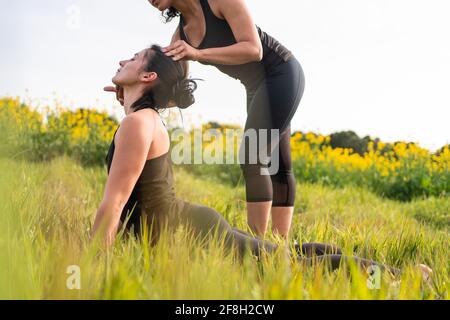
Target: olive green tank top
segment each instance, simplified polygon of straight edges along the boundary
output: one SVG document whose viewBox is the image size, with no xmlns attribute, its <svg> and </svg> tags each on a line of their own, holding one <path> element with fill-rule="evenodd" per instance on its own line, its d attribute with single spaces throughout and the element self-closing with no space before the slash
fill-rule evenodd
<svg viewBox="0 0 450 320">
<path fill-rule="evenodd" d="M 155 217 L 168 216 L 181 213 L 185 205 L 185 201 L 176 197 L 174 186 L 174 179 L 170 152 L 153 159 L 147 160 L 140 176 L 122 213 L 121 220 L 124 221 L 129 213 L 133 210 L 132 216 L 135 215 L 135 218 L 144 212 L 151 217 Z M 113 137 L 106 159 L 108 175 L 111 167 L 115 150 L 114 138 Z M 139 212 L 137 215 L 133 214 L 137 211 Z M 117 132 L 118 128 L 114 134 L 114 137 Z"/>
</svg>

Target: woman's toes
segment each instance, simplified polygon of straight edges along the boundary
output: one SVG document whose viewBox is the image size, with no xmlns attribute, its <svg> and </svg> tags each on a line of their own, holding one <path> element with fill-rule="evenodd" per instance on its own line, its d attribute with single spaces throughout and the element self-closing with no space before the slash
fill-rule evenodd
<svg viewBox="0 0 450 320">
<path fill-rule="evenodd" d="M 422 273 L 423 278 L 425 279 L 428 284 L 431 284 L 431 277 L 433 273 L 433 270 L 428 266 L 424 264 L 419 264 L 418 266 Z"/>
</svg>

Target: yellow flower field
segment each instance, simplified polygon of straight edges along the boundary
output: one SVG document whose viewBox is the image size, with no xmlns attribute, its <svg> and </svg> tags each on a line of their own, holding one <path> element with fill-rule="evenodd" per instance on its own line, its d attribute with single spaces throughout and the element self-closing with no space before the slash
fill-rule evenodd
<svg viewBox="0 0 450 320">
<path fill-rule="evenodd" d="M 365 186 L 376 193 L 389 198 L 406 201 L 416 197 L 441 196 L 448 196 L 450 189 L 450 145 L 444 146 L 435 154 L 413 143 L 400 142 L 394 143 L 385 143 L 373 140 L 369 141 L 363 154 L 356 152 L 351 148 L 333 147 L 331 137 L 313 133 L 295 132 L 291 138 L 292 154 L 295 175 L 299 181 L 316 183 L 341 187 L 347 185 Z M 86 165 L 103 165 L 108 146 L 118 125 L 118 121 L 106 113 L 94 110 L 82 109 L 71 111 L 59 106 L 54 110 L 47 109 L 42 114 L 21 103 L 19 98 L 2 98 L 0 102 L 0 122 L 12 124 L 16 129 L 16 135 L 9 139 L 15 139 L 14 144 L 20 147 L 20 153 L 29 159 L 38 161 L 52 159 L 57 156 L 66 154 Z M 203 165 L 185 166 L 200 176 L 226 181 L 234 185 L 243 179 L 238 165 L 228 165 L 225 171 L 221 165 Z M 226 129 L 239 129 L 239 126 L 215 124 L 204 124 L 201 130 L 216 129 L 224 140 Z M 213 139 L 202 144 L 203 151 L 211 152 L 222 139 Z M 236 138 L 233 143 L 234 155 L 238 154 L 239 143 Z M 194 144 L 194 129 L 190 134 L 192 146 Z"/>
</svg>

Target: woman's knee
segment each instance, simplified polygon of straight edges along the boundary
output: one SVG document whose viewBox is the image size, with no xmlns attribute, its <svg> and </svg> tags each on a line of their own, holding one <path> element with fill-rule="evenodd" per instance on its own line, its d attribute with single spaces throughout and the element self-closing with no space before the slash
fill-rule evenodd
<svg viewBox="0 0 450 320">
<path fill-rule="evenodd" d="M 259 165 L 241 165 L 241 169 L 245 180 L 246 190 L 246 196 L 247 202 L 265 202 L 273 200 L 273 193 L 272 182 L 269 174 L 265 170 L 265 168 Z"/>
</svg>

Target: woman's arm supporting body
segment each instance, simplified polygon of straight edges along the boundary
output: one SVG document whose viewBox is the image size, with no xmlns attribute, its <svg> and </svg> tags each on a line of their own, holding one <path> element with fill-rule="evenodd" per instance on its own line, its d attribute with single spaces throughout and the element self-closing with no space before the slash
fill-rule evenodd
<svg viewBox="0 0 450 320">
<path fill-rule="evenodd" d="M 151 117 L 145 117 L 137 112 L 127 116 L 122 122 L 115 136 L 115 151 L 105 188 L 105 192 L 96 216 L 92 232 L 92 236 L 100 233 L 105 242 L 108 246 L 113 243 L 118 229 L 121 214 L 129 198 L 144 167 L 153 138 L 155 125 L 155 116 Z"/>
<path fill-rule="evenodd" d="M 165 49 L 167 55 L 173 57 L 174 61 L 183 60 L 191 60 L 206 63 L 229 65 L 238 65 L 262 60 L 263 54 L 262 44 L 252 17 L 248 8 L 243 0 L 209 0 L 210 2 L 215 1 L 214 5 L 230 26 L 237 43 L 226 47 L 201 49 L 194 48 L 182 40 L 178 40 Z"/>
</svg>

